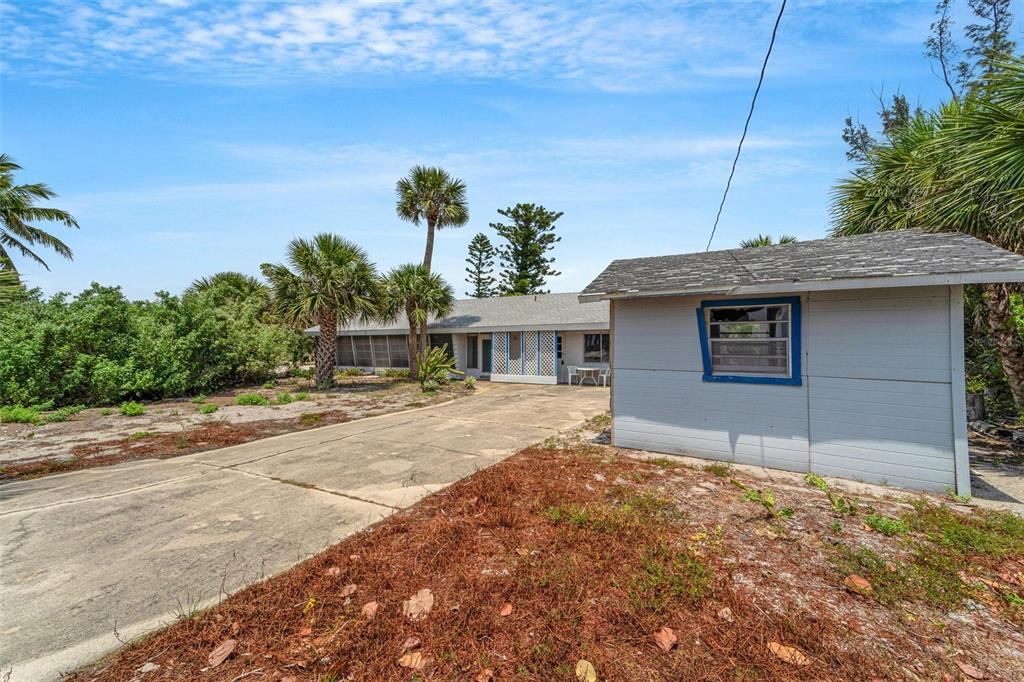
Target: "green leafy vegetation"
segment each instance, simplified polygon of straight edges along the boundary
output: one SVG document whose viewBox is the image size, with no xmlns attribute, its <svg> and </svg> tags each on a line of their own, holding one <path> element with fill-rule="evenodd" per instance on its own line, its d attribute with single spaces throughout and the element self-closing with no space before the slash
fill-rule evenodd
<svg viewBox="0 0 1024 682">
<path fill-rule="evenodd" d="M 343 377 L 358 377 L 365 376 L 365 373 L 362 369 L 354 367 L 350 367 L 338 371 L 337 374 Z"/>
<path fill-rule="evenodd" d="M 134 401 L 126 401 L 120 405 L 120 413 L 125 416 L 142 416 L 145 412 L 145 407 L 142 403 Z"/>
<path fill-rule="evenodd" d="M 759 490 L 748 487 L 741 483 L 735 479 L 731 479 L 731 483 L 742 491 L 742 498 L 747 501 L 761 506 L 770 518 L 775 518 L 779 517 L 786 518 L 793 516 L 794 510 L 789 507 L 777 507 L 774 492 L 769 489 Z"/>
<path fill-rule="evenodd" d="M 300 423 L 307 426 L 321 423 L 323 419 L 323 415 L 320 413 L 305 413 L 299 416 L 299 421 Z"/>
<path fill-rule="evenodd" d="M 211 403 L 204 403 L 198 407 L 198 412 L 204 415 L 208 415 L 213 413 L 218 410 L 218 405 Z"/>
<path fill-rule="evenodd" d="M 286 392 L 278 392 L 275 397 L 273 403 L 279 405 L 284 405 L 289 404 L 296 401 L 296 399 L 293 394 Z"/>
<path fill-rule="evenodd" d="M 270 400 L 264 395 L 257 393 L 244 393 L 238 395 L 236 398 L 236 404 L 244 406 L 267 406 L 270 404 Z"/>
<path fill-rule="evenodd" d="M 475 376 L 469 375 L 464 378 L 463 385 L 467 391 L 471 391 L 475 389 L 477 384 L 477 380 Z"/>
<path fill-rule="evenodd" d="M 903 520 L 911 531 L 922 535 L 945 555 L 951 553 L 962 559 L 973 556 L 999 559 L 1010 555 L 1024 556 L 1024 518 L 1013 513 L 978 510 L 970 514 L 963 514 L 941 505 L 932 504 L 924 500 L 914 501 L 914 511 L 904 516 Z"/>
<path fill-rule="evenodd" d="M 717 462 L 703 466 L 703 470 L 715 476 L 723 478 L 731 476 L 732 468 L 730 464 L 721 462 Z"/>
<path fill-rule="evenodd" d="M 42 415 L 42 421 L 46 423 L 56 423 L 65 421 L 70 417 L 82 411 L 85 407 L 81 405 L 68 405 L 55 410 L 49 411 Z"/>
<path fill-rule="evenodd" d="M 305 401 L 310 400 L 310 393 L 303 391 L 297 391 L 292 394 L 293 399 L 296 401 Z"/>
<path fill-rule="evenodd" d="M 32 408 L 19 405 L 12 405 L 8 406 L 0 406 L 0 423 L 27 423 L 34 424 L 38 423 L 40 419 L 38 410 Z"/>
<path fill-rule="evenodd" d="M 858 504 L 856 499 L 849 499 L 837 494 L 827 482 L 820 476 L 812 472 L 808 472 L 805 476 L 804 479 L 807 484 L 825 493 L 831 506 L 833 511 L 842 515 L 853 515 L 857 513 L 858 509 Z"/>
<path fill-rule="evenodd" d="M 205 394 L 200 393 L 192 398 L 191 402 L 195 404 L 202 404 L 206 402 L 207 398 Z"/>
<path fill-rule="evenodd" d="M 463 375 L 462 371 L 456 369 L 455 359 L 448 354 L 447 344 L 440 347 L 431 347 L 425 350 L 421 355 L 418 362 L 420 384 L 424 392 L 436 391 L 440 385 L 447 384 L 452 375 Z M 433 387 L 427 388 L 428 382 Z"/>
<path fill-rule="evenodd" d="M 909 529 L 906 523 L 899 519 L 893 518 L 873 513 L 864 517 L 864 523 L 870 528 L 889 537 L 905 534 Z"/>
<path fill-rule="evenodd" d="M 159 292 L 153 301 L 128 301 L 119 288 L 93 285 L 73 298 L 61 293 L 45 300 L 38 291 L 29 292 L 9 305 L 0 306 L 0 395 L 6 404 L 36 405 L 50 400 L 57 405 L 90 405 L 117 404 L 125 400 L 154 399 L 193 395 L 232 385 L 261 381 L 277 366 L 301 357 L 309 341 L 295 331 L 269 320 L 264 300 L 228 300 L 216 306 L 221 294 L 214 289 L 177 297 Z"/>
<path fill-rule="evenodd" d="M 888 560 L 868 547 L 851 548 L 844 545 L 838 545 L 836 563 L 842 575 L 860 575 L 871 583 L 871 596 L 883 604 L 891 606 L 910 601 L 922 601 L 934 607 L 948 610 L 958 607 L 969 593 L 969 589 L 960 578 L 956 562 L 944 555 L 919 549 L 910 560 Z"/>
<path fill-rule="evenodd" d="M 151 436 L 156 435 L 155 432 L 145 431 L 138 431 L 130 434 L 127 438 L 130 441 L 135 441 L 143 439 Z"/>
<path fill-rule="evenodd" d="M 410 370 L 399 368 L 386 368 L 388 369 L 378 370 L 378 375 L 384 378 L 393 378 L 402 379 L 410 377 Z"/>
</svg>

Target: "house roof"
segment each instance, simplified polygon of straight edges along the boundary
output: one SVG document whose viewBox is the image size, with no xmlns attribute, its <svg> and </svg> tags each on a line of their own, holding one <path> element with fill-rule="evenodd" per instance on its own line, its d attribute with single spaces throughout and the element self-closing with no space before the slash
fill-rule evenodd
<svg viewBox="0 0 1024 682">
<path fill-rule="evenodd" d="M 631 259 L 615 260 L 581 293 L 581 301 L 663 295 L 720 294 L 732 295 L 797 291 L 1013 281 L 1024 281 L 1024 257 L 964 234 L 903 230 L 848 237 L 821 239 L 784 245 Z"/>
<path fill-rule="evenodd" d="M 431 332 L 438 333 L 553 329 L 564 330 L 609 329 L 609 307 L 606 301 L 580 302 L 578 293 L 565 293 L 456 300 L 451 315 L 430 321 L 428 328 Z M 387 324 L 372 322 L 355 322 L 338 328 L 338 334 L 362 335 L 387 333 L 398 334 L 408 334 L 408 326 L 403 319 Z M 312 334 L 318 333 L 318 327 L 306 331 Z"/>
</svg>

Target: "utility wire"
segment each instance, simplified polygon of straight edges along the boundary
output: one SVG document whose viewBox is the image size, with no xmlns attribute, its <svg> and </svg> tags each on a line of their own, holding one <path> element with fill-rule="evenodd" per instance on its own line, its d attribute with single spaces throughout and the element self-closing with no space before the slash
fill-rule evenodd
<svg viewBox="0 0 1024 682">
<path fill-rule="evenodd" d="M 782 0 L 779 11 L 772 30 L 770 42 L 761 67 L 759 79 L 751 101 L 750 108 L 747 116 L 721 201 L 718 209 L 705 251 L 709 251 L 719 223 L 742 149 L 754 111 L 758 95 L 761 89 L 769 59 L 775 43 L 777 33 L 786 5 L 786 0 Z"/>
</svg>

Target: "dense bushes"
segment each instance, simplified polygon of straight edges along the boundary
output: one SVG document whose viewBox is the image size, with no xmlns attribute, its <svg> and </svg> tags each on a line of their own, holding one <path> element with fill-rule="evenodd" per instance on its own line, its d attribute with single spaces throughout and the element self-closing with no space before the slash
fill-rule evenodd
<svg viewBox="0 0 1024 682">
<path fill-rule="evenodd" d="M 60 294 L 47 300 L 33 292 L 14 302 L 0 306 L 0 404 L 36 405 L 50 400 L 57 404 L 112 404 L 131 399 L 151 399 L 192 394 L 242 382 L 262 381 L 280 364 L 297 359 L 307 343 L 299 333 L 267 319 L 266 300 L 260 297 L 250 300 L 220 297 L 216 288 L 179 297 L 160 292 L 153 301 L 128 301 L 118 287 L 106 287 L 94 284 L 76 297 Z"/>
</svg>

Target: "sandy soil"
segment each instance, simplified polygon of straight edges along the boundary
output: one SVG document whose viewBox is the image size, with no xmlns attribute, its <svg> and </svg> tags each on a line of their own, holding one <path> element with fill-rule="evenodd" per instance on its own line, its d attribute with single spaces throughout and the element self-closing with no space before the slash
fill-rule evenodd
<svg viewBox="0 0 1024 682">
<path fill-rule="evenodd" d="M 342 378 L 330 391 L 317 391 L 304 379 L 281 379 L 270 390 L 259 386 L 240 387 L 208 396 L 203 403 L 217 405 L 218 409 L 209 415 L 199 412 L 201 405 L 189 399 L 146 402 L 144 415 L 124 417 L 116 407 L 86 409 L 62 422 L 41 425 L 0 423 L 0 480 L 89 467 L 144 457 L 167 457 L 221 447 L 281 433 L 346 421 L 442 402 L 467 393 L 459 383 L 445 388 L 433 395 L 422 394 L 418 385 L 407 380 L 365 376 Z M 237 405 L 237 395 L 257 392 L 273 402 L 267 406 Z M 280 394 L 308 393 L 308 399 L 282 404 L 274 404 Z"/>
</svg>

